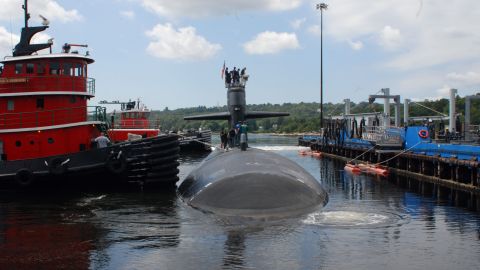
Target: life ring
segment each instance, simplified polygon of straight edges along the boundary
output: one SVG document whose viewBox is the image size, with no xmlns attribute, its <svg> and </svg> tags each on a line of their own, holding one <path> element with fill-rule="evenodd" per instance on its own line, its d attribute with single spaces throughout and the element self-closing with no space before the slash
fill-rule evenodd
<svg viewBox="0 0 480 270">
<path fill-rule="evenodd" d="M 425 139 L 429 137 L 429 133 L 428 130 L 423 129 L 418 132 L 419 137 Z"/>
<path fill-rule="evenodd" d="M 54 175 L 60 175 L 64 174 L 67 170 L 67 165 L 70 160 L 68 159 L 64 160 L 63 158 L 55 158 L 50 161 L 48 166 L 49 168 L 49 172 Z"/>
<path fill-rule="evenodd" d="M 126 171 L 127 167 L 127 163 L 126 158 L 122 154 L 121 152 L 117 154 L 113 153 L 112 153 L 107 160 L 106 165 L 107 169 L 112 173 L 117 174 L 121 174 Z"/>
<path fill-rule="evenodd" d="M 16 172 L 15 179 L 18 185 L 22 187 L 27 187 L 33 184 L 35 176 L 34 175 L 30 170 L 24 168 L 22 169 L 21 169 Z"/>
</svg>

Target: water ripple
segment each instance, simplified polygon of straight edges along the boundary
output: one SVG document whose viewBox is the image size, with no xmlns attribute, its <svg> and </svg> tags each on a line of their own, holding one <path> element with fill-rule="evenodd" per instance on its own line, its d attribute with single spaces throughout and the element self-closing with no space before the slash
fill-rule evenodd
<svg viewBox="0 0 480 270">
<path fill-rule="evenodd" d="M 406 218 L 396 214 L 386 212 L 380 213 L 374 213 L 350 211 L 328 211 L 324 212 L 316 212 L 309 215 L 303 220 L 304 224 L 330 227 L 347 228 L 361 228 L 384 227 L 388 227 L 403 224 L 406 220 Z"/>
</svg>

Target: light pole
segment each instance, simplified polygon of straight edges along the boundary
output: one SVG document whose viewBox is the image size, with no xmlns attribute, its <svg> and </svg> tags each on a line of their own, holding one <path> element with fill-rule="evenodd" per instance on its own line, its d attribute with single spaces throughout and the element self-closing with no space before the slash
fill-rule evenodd
<svg viewBox="0 0 480 270">
<path fill-rule="evenodd" d="M 320 65 L 321 63 L 320 70 L 320 128 L 323 129 L 323 10 L 327 10 L 328 5 L 324 3 L 321 3 L 316 5 L 316 9 L 321 11 L 321 25 L 320 23 L 321 28 L 320 35 L 321 33 L 321 58 Z"/>
</svg>

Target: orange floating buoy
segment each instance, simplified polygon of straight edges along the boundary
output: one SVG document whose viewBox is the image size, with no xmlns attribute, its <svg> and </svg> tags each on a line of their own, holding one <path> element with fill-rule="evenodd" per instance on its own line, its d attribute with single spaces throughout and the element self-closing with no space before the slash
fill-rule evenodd
<svg viewBox="0 0 480 270">
<path fill-rule="evenodd" d="M 378 165 L 374 167 L 373 170 L 375 173 L 376 174 L 382 176 L 386 176 L 384 177 L 388 176 L 388 168 L 381 166 Z"/>
<path fill-rule="evenodd" d="M 359 166 L 352 164 L 348 163 L 350 164 L 346 164 L 346 166 L 344 168 L 345 171 L 353 174 L 360 174 L 361 172 L 361 170 Z"/>
<path fill-rule="evenodd" d="M 360 164 L 355 165 L 351 165 L 357 167 L 359 171 L 364 173 L 382 176 L 386 177 L 389 174 L 388 167 L 383 166 L 379 165 L 367 164 L 360 163 Z M 347 169 L 346 166 L 345 169 Z"/>
<path fill-rule="evenodd" d="M 309 151 L 305 150 L 300 150 L 298 154 L 304 156 L 309 155 Z"/>
<path fill-rule="evenodd" d="M 359 171 L 367 173 L 368 171 L 368 165 L 361 163 L 357 165 L 356 166 L 361 170 Z"/>
</svg>

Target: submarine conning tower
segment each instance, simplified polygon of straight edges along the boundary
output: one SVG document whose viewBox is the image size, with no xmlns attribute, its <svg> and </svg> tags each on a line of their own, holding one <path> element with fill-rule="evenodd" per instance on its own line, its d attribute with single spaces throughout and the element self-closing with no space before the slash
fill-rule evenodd
<svg viewBox="0 0 480 270">
<path fill-rule="evenodd" d="M 240 83 L 236 83 L 228 84 L 226 82 L 226 88 L 228 89 L 227 94 L 227 107 L 231 117 L 229 120 L 229 127 L 232 128 L 238 123 L 245 121 L 246 107 L 246 95 L 245 88 L 247 79 L 248 81 L 248 76 L 245 76 Z"/>
<path fill-rule="evenodd" d="M 185 116 L 183 120 L 229 120 L 229 128 L 234 128 L 236 124 L 252 119 L 274 117 L 289 116 L 289 113 L 283 112 L 257 111 L 247 111 L 246 106 L 246 93 L 245 89 L 249 76 L 246 74 L 242 74 L 239 79 L 240 80 L 225 81 L 225 88 L 227 88 L 227 102 L 228 112 L 223 112 L 199 115 Z"/>
</svg>

